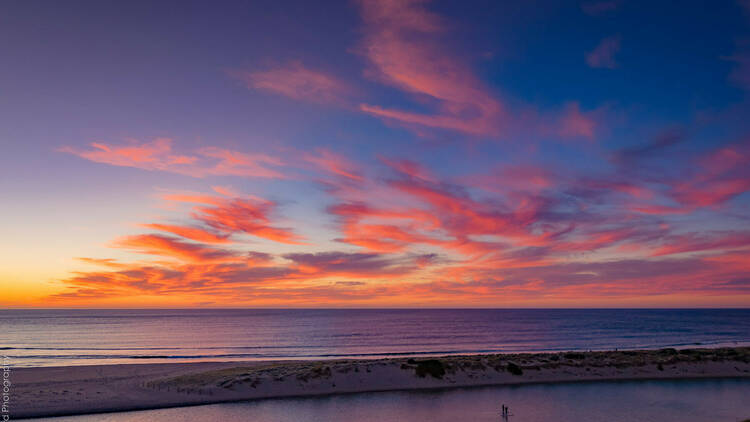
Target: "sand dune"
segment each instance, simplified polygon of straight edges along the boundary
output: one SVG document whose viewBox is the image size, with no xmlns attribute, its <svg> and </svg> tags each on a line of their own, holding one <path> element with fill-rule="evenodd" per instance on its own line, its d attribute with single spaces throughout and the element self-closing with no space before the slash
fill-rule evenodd
<svg viewBox="0 0 750 422">
<path fill-rule="evenodd" d="M 531 383 L 631 379 L 662 379 L 717 377 L 750 377 L 750 348 L 722 348 L 677 350 L 586 352 L 452 356 L 436 358 L 310 361 L 147 364 L 24 368 L 13 369 L 10 406 L 12 419 L 168 407 L 266 398 L 345 393 Z"/>
</svg>

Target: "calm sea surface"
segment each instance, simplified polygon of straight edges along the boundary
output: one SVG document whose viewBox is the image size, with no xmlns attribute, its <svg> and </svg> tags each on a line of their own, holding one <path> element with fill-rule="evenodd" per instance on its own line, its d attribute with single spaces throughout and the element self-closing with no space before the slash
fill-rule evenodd
<svg viewBox="0 0 750 422">
<path fill-rule="evenodd" d="M 694 310 L 593 309 L 579 310 L 514 309 L 334 310 L 215 310 L 0 310 L 0 353 L 8 355 L 15 366 L 50 366 L 119 363 L 176 362 L 223 360 L 313 359 L 346 357 L 371 358 L 391 356 L 534 351 L 623 349 L 731 345 L 746 345 L 750 343 L 750 309 Z"/>
<path fill-rule="evenodd" d="M 498 414 L 503 403 L 509 406 L 511 414 L 507 422 L 624 422 L 647 421 L 672 422 L 736 422 L 750 417 L 750 380 L 724 379 L 713 380 L 601 382 L 493 387 L 436 391 L 424 391 L 373 393 L 309 398 L 266 400 L 144 411 L 42 419 L 34 422 L 176 422 L 212 421 L 235 422 L 248 421 L 259 422 L 374 422 L 407 421 L 413 422 L 504 421 Z"/>
</svg>

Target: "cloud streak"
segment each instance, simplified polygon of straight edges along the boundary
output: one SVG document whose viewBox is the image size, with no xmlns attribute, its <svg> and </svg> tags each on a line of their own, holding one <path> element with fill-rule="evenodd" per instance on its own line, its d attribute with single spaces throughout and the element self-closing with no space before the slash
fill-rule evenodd
<svg viewBox="0 0 750 422">
<path fill-rule="evenodd" d="M 157 138 L 151 141 L 140 141 L 131 139 L 125 144 L 90 143 L 90 149 L 80 149 L 66 146 L 58 149 L 62 152 L 69 153 L 94 162 L 124 167 L 129 167 L 154 171 L 162 171 L 200 178 L 211 176 L 232 176 L 283 179 L 289 177 L 274 168 L 285 165 L 279 158 L 264 154 L 248 154 L 216 147 L 201 148 L 189 154 L 174 153 L 172 146 L 173 140 L 168 138 Z"/>
<path fill-rule="evenodd" d="M 490 90 L 479 81 L 462 61 L 447 51 L 438 38 L 445 35 L 447 25 L 440 17 L 428 11 L 424 6 L 425 1 L 396 1 L 384 2 L 365 0 L 360 2 L 361 13 L 365 26 L 365 37 L 360 51 L 371 65 L 369 74 L 378 80 L 414 95 L 428 98 L 434 103 L 433 112 L 418 112 L 366 104 L 359 106 L 363 112 L 409 126 L 421 126 L 458 131 L 474 135 L 498 135 L 505 125 L 506 115 L 505 106 L 489 94 Z"/>
<path fill-rule="evenodd" d="M 258 198 L 230 198 L 202 195 L 178 195 L 173 194 L 163 196 L 168 201 L 195 203 L 200 204 L 193 207 L 192 217 L 214 231 L 221 234 L 219 238 L 225 238 L 234 234 L 247 234 L 285 244 L 302 244 L 302 238 L 290 229 L 273 225 L 271 221 L 271 215 L 275 210 L 276 206 L 274 202 Z M 190 232 L 180 234 L 188 238 L 196 232 Z M 206 229 L 201 232 L 206 233 Z"/>
<path fill-rule="evenodd" d="M 229 71 L 229 75 L 243 82 L 248 88 L 260 90 L 302 101 L 323 104 L 335 104 L 342 105 L 346 103 L 346 99 L 350 94 L 350 88 L 343 82 L 331 75 L 318 70 L 314 70 L 305 66 L 299 61 L 293 61 L 283 65 L 269 68 L 265 70 L 251 71 L 243 71 L 235 70 Z"/>
</svg>

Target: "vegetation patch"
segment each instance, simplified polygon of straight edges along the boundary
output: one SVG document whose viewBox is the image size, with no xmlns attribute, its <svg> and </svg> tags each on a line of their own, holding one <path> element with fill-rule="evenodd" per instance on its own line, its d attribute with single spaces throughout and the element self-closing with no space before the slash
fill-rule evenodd
<svg viewBox="0 0 750 422">
<path fill-rule="evenodd" d="M 507 371 L 514 375 L 519 375 L 519 376 L 523 374 L 523 372 L 522 368 L 518 365 L 512 362 L 511 362 L 507 364 Z"/>
<path fill-rule="evenodd" d="M 446 372 L 446 368 L 441 361 L 434 359 L 428 359 L 430 360 L 416 361 L 415 360 L 416 366 L 415 372 L 417 376 L 423 378 L 429 375 L 437 379 L 442 379 Z"/>
<path fill-rule="evenodd" d="M 582 353 L 572 353 L 574 352 L 564 354 L 565 359 L 580 360 L 585 359 L 586 355 Z"/>
</svg>

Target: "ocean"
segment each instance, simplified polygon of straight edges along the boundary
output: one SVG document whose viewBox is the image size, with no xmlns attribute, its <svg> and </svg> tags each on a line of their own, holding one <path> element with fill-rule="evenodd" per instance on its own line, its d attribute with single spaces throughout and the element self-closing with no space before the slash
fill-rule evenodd
<svg viewBox="0 0 750 422">
<path fill-rule="evenodd" d="M 750 344 L 750 309 L 313 309 L 292 309 L 48 310 L 0 310 L 0 354 L 8 356 L 13 366 L 22 367 L 128 363 L 357 358 L 577 350 L 595 350 L 733 346 Z"/>
</svg>

